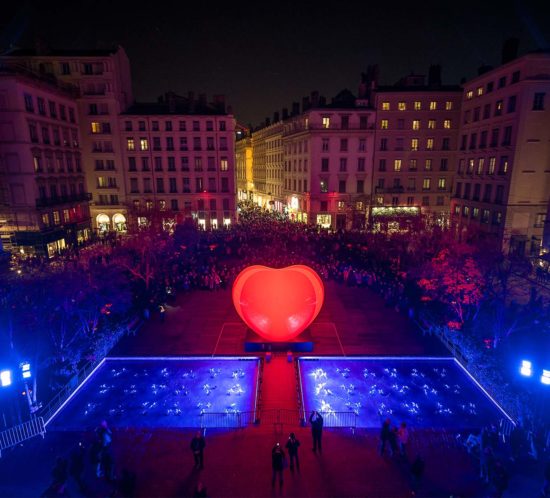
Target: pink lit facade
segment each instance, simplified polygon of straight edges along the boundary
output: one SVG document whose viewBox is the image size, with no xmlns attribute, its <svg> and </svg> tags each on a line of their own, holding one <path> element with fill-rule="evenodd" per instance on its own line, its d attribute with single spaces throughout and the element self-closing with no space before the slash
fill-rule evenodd
<svg viewBox="0 0 550 498">
<path fill-rule="evenodd" d="M 534 256 L 540 254 L 550 192 L 550 62 L 547 54 L 532 53 L 521 57 L 483 74 L 465 84 L 463 96 L 457 170 L 452 200 L 452 219 L 459 236 L 467 230 L 481 233 L 495 241 L 507 252 Z"/>
<path fill-rule="evenodd" d="M 191 218 L 203 229 L 216 229 L 235 222 L 236 204 L 235 167 L 235 121 L 232 115 L 226 113 L 223 104 L 207 106 L 205 102 L 180 98 L 177 103 L 169 93 L 167 100 L 158 104 L 137 104 L 120 116 L 121 144 L 125 174 L 123 189 L 126 193 L 130 223 L 139 225 L 148 224 L 153 216 L 160 216 L 163 220 L 171 222 Z"/>
<path fill-rule="evenodd" d="M 4 249 L 22 253 L 52 256 L 65 249 L 84 242 L 91 237 L 89 201 L 83 170 L 79 128 L 79 117 L 74 89 L 35 75 L 24 69 L 3 67 L 0 71 L 0 235 Z"/>
<path fill-rule="evenodd" d="M 448 226 L 450 215 L 450 199 L 454 170 L 462 93 L 460 87 L 425 86 L 425 77 L 411 75 L 393 87 L 378 88 L 375 95 L 376 117 L 376 132 L 374 157 L 371 220 L 373 229 L 404 228 L 406 223 L 419 218 L 420 213 L 426 219 L 441 226 Z"/>
<path fill-rule="evenodd" d="M 112 50 L 98 50 L 82 51 L 60 50 L 38 53 L 33 50 L 16 50 L 0 58 L 3 63 L 23 67 L 33 72 L 55 80 L 74 85 L 80 90 L 77 105 L 80 123 L 82 143 L 82 163 L 86 176 L 87 190 L 92 193 L 91 212 L 93 229 L 98 233 L 114 230 L 125 231 L 127 204 L 124 190 L 125 178 L 122 163 L 121 135 L 118 116 L 133 103 L 133 96 L 129 61 L 123 48 L 119 47 Z"/>
</svg>

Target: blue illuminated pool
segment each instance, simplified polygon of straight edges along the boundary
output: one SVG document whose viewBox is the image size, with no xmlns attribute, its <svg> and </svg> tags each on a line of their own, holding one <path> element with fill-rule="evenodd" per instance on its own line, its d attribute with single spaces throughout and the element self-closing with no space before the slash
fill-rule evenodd
<svg viewBox="0 0 550 498">
<path fill-rule="evenodd" d="M 350 411 L 357 414 L 356 423 L 358 427 L 380 427 L 381 420 L 389 417 L 393 423 L 406 422 L 410 427 L 469 428 L 479 427 L 507 416 L 462 367 L 454 358 L 385 358 L 381 357 L 343 358 L 328 357 L 318 358 L 303 357 L 299 361 L 303 403 L 307 415 L 313 409 L 326 413 L 328 425 L 338 425 L 338 418 L 349 418 Z"/>
<path fill-rule="evenodd" d="M 145 427 L 150 428 L 199 427 L 201 412 L 236 414 L 255 410 L 259 358 L 198 358 L 110 358 L 105 360 L 95 372 L 81 387 L 52 420 L 48 428 L 62 430 L 82 430 L 95 428 L 102 419 L 106 419 L 112 427 Z"/>
</svg>

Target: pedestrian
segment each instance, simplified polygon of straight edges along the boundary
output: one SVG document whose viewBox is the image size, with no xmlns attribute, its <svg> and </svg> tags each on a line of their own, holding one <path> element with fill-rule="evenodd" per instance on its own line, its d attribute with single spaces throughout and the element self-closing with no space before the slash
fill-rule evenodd
<svg viewBox="0 0 550 498">
<path fill-rule="evenodd" d="M 96 429 L 97 445 L 96 461 L 97 465 L 96 472 L 97 477 L 101 477 L 105 475 L 109 478 L 112 471 L 112 456 L 111 452 L 112 436 L 112 432 L 108 426 L 106 420 L 103 420 L 98 428 Z M 107 470 L 104 466 L 107 465 Z"/>
<path fill-rule="evenodd" d="M 380 434 L 380 455 L 383 457 L 386 444 L 390 444 L 390 457 L 391 455 L 391 445 L 390 441 L 391 437 L 391 422 L 389 418 L 386 418 L 382 426 Z"/>
<path fill-rule="evenodd" d="M 320 454 L 322 451 L 322 436 L 323 422 L 323 418 L 318 411 L 314 410 L 311 413 L 309 420 L 311 424 L 312 433 L 313 441 L 313 446 L 312 451 L 316 452 L 318 447 Z"/>
<path fill-rule="evenodd" d="M 407 458 L 406 448 L 407 449 L 409 435 L 406 423 L 402 422 L 398 431 L 398 438 L 400 453 L 402 458 Z"/>
<path fill-rule="evenodd" d="M 421 456 L 417 454 L 415 459 L 411 466 L 410 470 L 411 476 L 411 492 L 413 496 L 417 493 L 420 487 L 422 478 L 424 473 L 425 463 Z"/>
<path fill-rule="evenodd" d="M 275 487 L 276 477 L 278 473 L 279 477 L 279 484 L 281 488 L 283 484 L 283 472 L 285 460 L 285 454 L 279 442 L 277 442 L 272 450 L 272 487 Z"/>
<path fill-rule="evenodd" d="M 494 459 L 493 450 L 490 446 L 486 446 L 480 453 L 480 478 L 484 480 L 488 484 L 490 480 L 494 464 Z"/>
<path fill-rule="evenodd" d="M 290 463 L 290 470 L 292 471 L 294 468 L 294 462 L 295 460 L 297 470 L 299 471 L 300 467 L 299 468 L 298 448 L 300 445 L 300 443 L 295 436 L 295 435 L 292 431 L 289 436 L 288 440 L 286 444 L 286 449 L 287 447 Z"/>
<path fill-rule="evenodd" d="M 166 310 L 164 306 L 165 305 L 161 305 L 163 304 L 159 305 L 160 319 L 161 323 L 163 323 L 165 319 L 165 316 Z"/>
<path fill-rule="evenodd" d="M 392 457 L 399 454 L 398 441 L 398 428 L 394 426 L 393 426 L 390 431 L 389 439 L 390 445 L 390 450 L 391 452 L 390 457 Z"/>
<path fill-rule="evenodd" d="M 205 446 L 205 439 L 201 431 L 197 431 L 195 435 L 191 441 L 190 447 L 193 453 L 195 465 L 195 469 L 203 469 L 204 463 L 203 453 Z"/>
<path fill-rule="evenodd" d="M 84 494 L 84 486 L 83 475 L 85 468 L 85 456 L 86 450 L 82 442 L 79 442 L 77 446 L 71 451 L 69 469 L 70 474 L 76 482 L 78 486 L 80 491 Z"/>
</svg>

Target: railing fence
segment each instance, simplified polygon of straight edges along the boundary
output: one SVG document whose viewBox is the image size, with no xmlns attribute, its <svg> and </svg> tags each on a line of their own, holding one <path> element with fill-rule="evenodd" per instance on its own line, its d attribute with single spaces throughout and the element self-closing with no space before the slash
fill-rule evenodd
<svg viewBox="0 0 550 498">
<path fill-rule="evenodd" d="M 10 428 L 0 433 L 0 459 L 2 455 L 2 451 L 6 449 L 17 445 L 36 436 L 40 435 L 44 438 L 46 431 L 43 417 L 36 417 L 22 424 Z"/>
</svg>

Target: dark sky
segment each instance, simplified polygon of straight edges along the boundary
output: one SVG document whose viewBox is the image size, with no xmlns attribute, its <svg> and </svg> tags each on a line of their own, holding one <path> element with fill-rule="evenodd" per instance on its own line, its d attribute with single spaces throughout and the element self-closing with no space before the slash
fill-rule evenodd
<svg viewBox="0 0 550 498">
<path fill-rule="evenodd" d="M 353 2 L 336 0 L 312 2 L 262 1 L 249 2 L 225 1 L 220 3 L 203 0 L 168 2 L 150 0 L 129 2 L 115 0 L 11 2 L 13 6 L 2 6 L 0 14 L 0 47 L 15 45 L 29 48 L 38 35 L 55 48 L 102 48 L 119 43 L 125 48 L 130 58 L 135 95 L 138 101 L 154 100 L 168 89 L 184 95 L 191 89 L 196 93 L 225 94 L 239 122 L 255 124 L 314 90 L 330 98 L 344 87 L 356 92 L 360 76 L 368 64 L 379 63 L 381 84 L 391 84 L 410 71 L 425 74 L 430 64 L 441 63 L 444 83 L 459 83 L 461 77 L 473 77 L 481 64 L 499 65 L 502 42 L 509 36 L 520 38 L 520 53 L 550 44 L 550 0 L 454 1 L 410 0 L 406 2 L 372 1 Z"/>
</svg>

